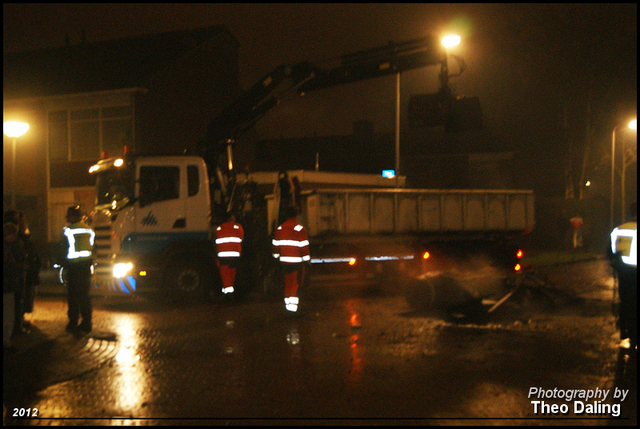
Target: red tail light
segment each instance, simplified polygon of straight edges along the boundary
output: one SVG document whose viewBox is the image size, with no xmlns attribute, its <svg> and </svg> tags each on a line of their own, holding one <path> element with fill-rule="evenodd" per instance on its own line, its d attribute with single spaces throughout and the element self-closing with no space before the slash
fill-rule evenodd
<svg viewBox="0 0 640 429">
<path fill-rule="evenodd" d="M 523 251 L 520 249 L 519 249 L 516 254 L 516 256 L 519 260 L 520 259 L 523 257 Z"/>
</svg>

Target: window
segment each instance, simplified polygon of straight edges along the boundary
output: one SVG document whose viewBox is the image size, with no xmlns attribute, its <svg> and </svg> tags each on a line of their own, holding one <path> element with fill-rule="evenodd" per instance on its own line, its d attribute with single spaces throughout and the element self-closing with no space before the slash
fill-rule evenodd
<svg viewBox="0 0 640 429">
<path fill-rule="evenodd" d="M 53 161 L 68 160 L 69 156 L 68 149 L 68 111 L 62 110 L 63 111 L 50 112 L 48 116 L 49 128 L 49 143 L 50 159 Z"/>
<path fill-rule="evenodd" d="M 99 158 L 100 151 L 99 136 L 100 138 L 99 124 L 96 120 L 91 122 L 80 122 L 76 123 L 72 122 L 70 131 L 71 137 L 71 160 L 75 160 L 94 159 Z"/>
<path fill-rule="evenodd" d="M 131 119 L 111 119 L 109 120 L 103 120 L 102 133 L 103 140 L 102 148 L 102 152 L 107 152 L 108 156 L 114 156 L 117 154 L 122 153 L 125 145 L 132 145 L 131 132 Z"/>
<path fill-rule="evenodd" d="M 102 151 L 107 153 L 111 156 L 122 152 L 125 145 L 132 145 L 132 106 L 117 106 L 115 107 L 108 107 L 102 108 Z"/>
<path fill-rule="evenodd" d="M 141 204 L 146 205 L 156 202 L 179 198 L 179 167 L 175 166 L 142 166 L 140 169 L 140 188 L 139 197 Z"/>
<path fill-rule="evenodd" d="M 124 106 L 112 106 L 97 108 L 53 111 L 48 114 L 48 134 L 51 161 L 82 161 L 98 159 L 105 152 L 112 156 L 123 152 L 124 145 L 132 145 L 133 123 L 133 114 L 131 105 Z"/>
</svg>

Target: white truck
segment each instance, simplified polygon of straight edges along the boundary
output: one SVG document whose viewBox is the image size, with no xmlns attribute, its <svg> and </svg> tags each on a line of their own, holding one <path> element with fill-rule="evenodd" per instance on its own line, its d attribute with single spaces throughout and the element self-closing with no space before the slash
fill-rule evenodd
<svg viewBox="0 0 640 429">
<path fill-rule="evenodd" d="M 204 274 L 215 266 L 211 238 L 211 218 L 209 184 L 206 165 L 201 157 L 138 157 L 126 156 L 100 160 L 90 171 L 97 176 L 96 195 L 96 205 L 90 217 L 95 234 L 95 278 L 99 286 L 127 293 L 136 292 L 140 276 L 173 284 L 186 291 L 196 290 L 202 286 Z"/>
<path fill-rule="evenodd" d="M 505 266 L 516 267 L 518 246 L 515 238 L 534 227 L 534 198 L 532 190 L 453 190 L 409 189 L 396 187 L 395 181 L 372 175 L 290 171 L 291 176 L 298 177 L 302 188 L 300 222 L 306 226 L 311 244 L 312 264 L 316 272 L 356 271 L 372 275 L 392 267 L 412 267 L 422 270 L 427 253 L 433 258 L 440 253 L 480 247 L 498 258 Z M 183 292 L 199 292 L 208 290 L 219 283 L 215 261 L 209 182 L 204 161 L 200 157 L 132 156 L 100 160 L 93 169 L 97 179 L 98 202 L 92 216 L 92 226 L 95 231 L 96 266 L 95 277 L 101 286 L 127 293 L 164 287 Z M 237 214 L 246 231 L 244 259 L 247 263 L 240 291 L 247 291 L 263 284 L 270 258 L 270 238 L 279 212 L 273 195 L 252 195 L 252 207 Z M 253 174 L 250 181 L 238 184 L 273 189 L 277 172 Z"/>
<path fill-rule="evenodd" d="M 460 113 L 448 84 L 445 53 L 438 40 L 426 38 L 385 46 L 340 57 L 340 65 L 327 71 L 307 63 L 277 67 L 209 123 L 206 138 L 199 144 L 200 156 L 139 156 L 124 152 L 124 156 L 101 160 L 89 170 L 96 175 L 96 204 L 90 220 L 95 231 L 96 264 L 94 277 L 99 285 L 126 293 L 136 292 L 154 286 L 185 292 L 203 291 L 214 287 L 218 280 L 212 236 L 221 214 L 232 209 L 246 230 L 242 258 L 248 269 L 238 271 L 247 277 L 238 279 L 241 292 L 263 282 L 270 259 L 270 234 L 274 224 L 275 206 L 272 198 L 259 191 L 261 185 L 272 191 L 278 173 L 256 173 L 246 182 L 238 181 L 233 166 L 232 142 L 278 103 L 278 96 L 272 95 L 285 82 L 293 82 L 292 89 L 302 92 L 383 76 L 430 65 L 441 63 L 440 111 L 437 116 L 447 120 L 446 126 L 457 121 L 452 116 Z M 532 191 L 450 190 L 403 189 L 403 182 L 370 176 L 300 171 L 290 173 L 298 176 L 303 188 L 301 221 L 308 229 L 311 240 L 312 261 L 319 270 L 341 266 L 378 270 L 389 264 L 397 266 L 417 260 L 433 248 L 469 248 L 473 242 L 484 248 L 496 248 L 498 253 L 516 256 L 508 239 L 534 227 Z M 227 169 L 220 168 L 225 160 Z"/>
</svg>

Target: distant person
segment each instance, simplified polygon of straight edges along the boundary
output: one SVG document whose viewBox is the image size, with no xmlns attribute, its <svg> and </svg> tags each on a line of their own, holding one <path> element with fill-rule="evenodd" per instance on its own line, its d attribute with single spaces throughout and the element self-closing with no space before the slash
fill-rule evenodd
<svg viewBox="0 0 640 429">
<path fill-rule="evenodd" d="M 281 170 L 278 175 L 278 179 L 274 190 L 275 200 L 278 207 L 278 216 L 276 225 L 281 225 L 286 219 L 284 213 L 287 207 L 293 205 L 293 198 L 294 186 L 286 170 Z"/>
<path fill-rule="evenodd" d="M 79 205 L 75 205 L 68 208 L 67 213 L 67 221 L 70 225 L 63 230 L 67 252 L 64 264 L 68 274 L 68 316 L 69 322 L 66 328 L 67 332 L 88 334 L 92 329 L 92 310 L 90 294 L 93 258 L 94 233 L 92 229 L 83 222 L 81 210 Z M 81 315 L 83 320 L 78 324 Z"/>
<path fill-rule="evenodd" d="M 24 250 L 21 242 L 18 237 L 18 225 L 6 221 L 3 225 L 3 346 L 4 350 L 8 350 L 12 348 L 11 338 L 14 331 L 15 317 L 15 300 L 14 293 L 20 288 L 24 271 Z"/>
<path fill-rule="evenodd" d="M 284 272 L 284 295 L 285 309 L 291 313 L 297 313 L 299 305 L 299 289 L 304 284 L 310 262 L 309 243 L 306 229 L 296 221 L 297 210 L 294 206 L 290 206 L 285 209 L 283 213 L 286 219 L 276 230 L 272 241 L 273 251 L 273 257 L 279 260 Z"/>
<path fill-rule="evenodd" d="M 291 183 L 292 189 L 291 188 L 292 201 L 292 205 L 296 207 L 299 214 L 302 208 L 301 203 L 301 186 L 299 180 L 297 176 L 293 176 L 291 179 Z"/>
<path fill-rule="evenodd" d="M 584 224 L 583 220 L 580 216 L 576 216 L 569 219 L 572 227 L 572 246 L 574 250 L 582 247 L 583 245 L 582 228 Z"/>
<path fill-rule="evenodd" d="M 635 202 L 631 207 L 631 220 L 620 225 L 611 232 L 611 241 L 609 254 L 617 283 L 619 299 L 619 307 L 618 322 L 621 340 L 628 340 L 632 350 L 637 346 L 637 206 Z"/>
<path fill-rule="evenodd" d="M 217 265 L 219 269 L 222 281 L 222 291 L 229 299 L 235 291 L 235 285 L 236 273 L 242 250 L 242 242 L 244 238 L 244 231 L 242 226 L 235 221 L 235 217 L 231 212 L 227 212 L 225 221 L 216 229 Z"/>
<path fill-rule="evenodd" d="M 25 314 L 31 314 L 34 308 L 35 300 L 37 293 L 37 287 L 40 283 L 40 278 L 41 260 L 36 246 L 31 238 L 31 234 L 24 212 L 13 210 L 7 213 L 12 217 L 13 222 L 17 224 L 19 228 L 18 235 L 23 242 L 26 254 L 25 257 L 25 269 L 24 292 L 21 309 L 22 313 L 15 316 L 21 318 L 21 325 L 26 329 L 31 328 L 31 323 L 25 319 Z"/>
</svg>

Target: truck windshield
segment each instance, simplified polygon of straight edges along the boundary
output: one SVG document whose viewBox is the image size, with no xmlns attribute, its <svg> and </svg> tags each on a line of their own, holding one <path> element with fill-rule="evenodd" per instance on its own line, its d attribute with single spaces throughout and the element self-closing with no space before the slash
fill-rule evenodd
<svg viewBox="0 0 640 429">
<path fill-rule="evenodd" d="M 97 174 L 96 187 L 96 206 L 103 208 L 106 206 L 112 210 L 119 210 L 133 202 L 134 190 L 134 180 L 133 171 L 126 169 L 110 169 Z"/>
</svg>

